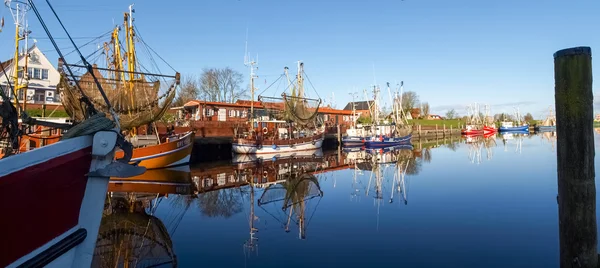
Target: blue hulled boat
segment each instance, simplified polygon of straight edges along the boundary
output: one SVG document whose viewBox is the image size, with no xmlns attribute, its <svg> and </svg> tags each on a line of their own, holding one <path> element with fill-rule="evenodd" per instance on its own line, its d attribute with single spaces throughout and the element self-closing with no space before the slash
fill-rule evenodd
<svg viewBox="0 0 600 268">
<path fill-rule="evenodd" d="M 369 138 L 365 140 L 365 147 L 370 148 L 374 148 L 391 147 L 399 145 L 402 145 L 411 144 L 412 133 L 410 134 L 405 136 L 399 137 L 388 137 L 384 135 L 380 135 L 372 137 L 369 137 Z"/>
<path fill-rule="evenodd" d="M 364 137 L 356 136 L 346 136 L 342 138 L 342 143 L 344 147 L 352 147 L 363 146 L 365 142 L 365 138 Z"/>
<path fill-rule="evenodd" d="M 505 121 L 506 122 L 502 122 L 500 127 L 498 129 L 499 132 L 520 132 L 529 131 L 529 126 L 530 125 L 526 124 L 519 126 L 515 126 L 514 127 L 513 122 L 509 122 Z"/>
</svg>

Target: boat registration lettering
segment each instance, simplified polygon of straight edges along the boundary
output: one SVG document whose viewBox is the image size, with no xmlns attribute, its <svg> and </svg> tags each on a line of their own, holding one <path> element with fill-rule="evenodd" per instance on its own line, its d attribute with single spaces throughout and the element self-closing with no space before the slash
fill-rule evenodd
<svg viewBox="0 0 600 268">
<path fill-rule="evenodd" d="M 186 138 L 177 142 L 177 148 L 185 147 L 186 146 L 190 144 L 190 139 L 188 138 Z"/>
</svg>

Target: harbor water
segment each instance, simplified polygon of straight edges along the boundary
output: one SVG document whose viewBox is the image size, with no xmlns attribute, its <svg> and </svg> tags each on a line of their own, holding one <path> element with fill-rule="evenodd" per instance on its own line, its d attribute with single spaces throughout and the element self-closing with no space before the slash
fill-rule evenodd
<svg viewBox="0 0 600 268">
<path fill-rule="evenodd" d="M 489 138 L 458 138 L 417 143 L 410 148 L 371 151 L 357 150 L 322 151 L 258 159 L 240 157 L 216 163 L 195 163 L 188 169 L 151 173 L 144 183 L 115 182 L 110 186 L 94 260 L 94 267 L 123 267 L 124 263 L 145 267 L 374 267 L 382 266 L 411 267 L 558 267 L 559 255 L 556 158 L 556 137 L 554 133 L 499 135 Z M 595 134 L 598 149 L 600 134 Z"/>
</svg>

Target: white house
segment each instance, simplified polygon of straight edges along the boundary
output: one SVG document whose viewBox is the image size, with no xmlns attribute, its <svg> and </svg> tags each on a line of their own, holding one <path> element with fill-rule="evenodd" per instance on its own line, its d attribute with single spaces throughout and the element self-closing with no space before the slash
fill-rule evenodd
<svg viewBox="0 0 600 268">
<path fill-rule="evenodd" d="M 19 56 L 18 65 L 20 83 L 24 83 L 28 78 L 27 97 L 27 103 L 46 104 L 61 104 L 59 95 L 56 87 L 60 79 L 60 74 L 54 66 L 34 43 L 27 51 L 28 55 L 27 69 L 26 76 L 23 76 L 26 58 L 24 52 Z M 7 73 L 9 81 L 0 68 L 0 87 L 10 94 L 8 95 L 12 98 L 12 93 L 8 84 L 9 82 L 14 85 L 13 82 L 14 69 L 13 58 L 1 63 Z M 19 99 L 22 100 L 23 98 L 21 93 Z"/>
</svg>

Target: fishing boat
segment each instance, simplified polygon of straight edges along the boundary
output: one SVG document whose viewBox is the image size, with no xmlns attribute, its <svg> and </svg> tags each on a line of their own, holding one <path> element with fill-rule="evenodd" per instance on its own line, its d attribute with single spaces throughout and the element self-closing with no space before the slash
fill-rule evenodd
<svg viewBox="0 0 600 268">
<path fill-rule="evenodd" d="M 538 126 L 536 125 L 534 128 L 535 131 L 542 132 L 549 132 L 556 131 L 556 118 L 553 114 L 551 105 L 549 108 L 549 113 L 547 117 L 543 122 L 542 125 Z"/>
<path fill-rule="evenodd" d="M 389 83 L 387 83 L 387 87 L 389 96 L 392 101 L 392 112 L 390 116 L 393 121 L 391 125 L 387 126 L 379 125 L 379 103 L 378 98 L 379 88 L 374 85 L 374 99 L 372 107 L 373 120 L 374 124 L 371 127 L 371 135 L 365 138 L 365 145 L 367 148 L 382 147 L 387 147 L 404 144 L 411 143 L 413 129 L 408 123 L 407 118 L 402 108 L 402 101 L 403 81 L 399 84 L 400 92 L 396 89 L 393 99 L 390 89 Z"/>
<path fill-rule="evenodd" d="M 69 64 L 59 61 L 59 71 L 61 75 L 61 80 L 57 88 L 62 94 L 61 100 L 67 113 L 75 120 L 80 119 L 86 112 L 85 108 L 78 104 L 83 95 L 77 90 L 77 85 L 82 88 L 86 96 L 103 111 L 108 113 L 107 106 L 100 103 L 101 96 L 95 92 L 94 80 L 99 82 L 105 90 L 108 98 L 114 105 L 114 111 L 120 115 L 120 127 L 127 135 L 127 139 L 133 144 L 134 148 L 132 161 L 149 169 L 168 167 L 189 163 L 194 137 L 193 131 L 167 137 L 160 137 L 154 123 L 161 118 L 169 108 L 176 95 L 176 89 L 180 83 L 180 74 L 168 75 L 158 73 L 158 64 L 150 52 L 154 52 L 141 37 L 138 29 L 134 24 L 134 12 L 133 5 L 129 5 L 129 11 L 124 13 L 123 25 L 118 25 L 112 30 L 98 39 L 109 39 L 98 49 L 93 54 L 97 61 L 106 65 L 95 64 L 89 69 L 80 64 Z M 138 56 L 137 51 L 146 51 L 151 67 L 143 66 L 144 59 Z M 67 67 L 73 70 L 78 75 L 73 79 L 68 74 Z M 117 152 L 118 158 L 123 152 Z M 156 73 L 149 72 L 154 69 Z M 125 35 L 121 33 L 123 28 Z"/>
<path fill-rule="evenodd" d="M 480 135 L 484 134 L 484 129 L 479 129 L 477 126 L 473 125 L 466 125 L 464 129 L 461 130 L 461 134 L 464 135 Z"/>
<path fill-rule="evenodd" d="M 290 80 L 287 67 L 284 68 L 284 73 L 281 77 L 287 78 L 288 86 L 291 90 L 291 94 L 284 93 L 279 97 L 258 96 L 258 100 L 262 107 L 264 114 L 257 119 L 254 113 L 254 101 L 251 102 L 251 112 L 249 126 L 236 133 L 243 133 L 234 138 L 232 144 L 232 152 L 239 154 L 268 154 L 320 149 L 324 139 L 324 126 L 316 122 L 321 99 L 311 99 L 305 97 L 304 82 L 304 63 L 298 61 L 298 72 L 294 83 Z M 254 74 L 251 70 L 251 82 L 252 100 L 254 94 Z"/>
<path fill-rule="evenodd" d="M 469 105 L 467 108 L 468 114 L 468 118 L 465 127 L 461 130 L 461 134 L 464 135 L 474 136 L 475 135 L 483 135 L 485 132 L 485 128 L 484 128 L 482 120 L 480 116 L 479 107 L 477 103 L 473 104 L 475 105 Z"/>
<path fill-rule="evenodd" d="M 352 110 L 352 120 L 350 128 L 346 129 L 346 134 L 342 138 L 342 145 L 346 147 L 363 146 L 365 142 L 365 136 L 366 132 L 362 125 L 356 125 L 356 121 L 358 118 L 356 114 L 356 109 L 354 99 L 354 95 L 353 93 Z"/>
<path fill-rule="evenodd" d="M 525 123 L 521 123 L 521 118 L 518 107 L 515 110 L 516 123 L 515 125 L 513 121 L 508 121 L 505 119 L 502 123 L 501 121 L 501 125 L 498 130 L 500 132 L 528 132 L 529 130 L 529 125 Z"/>
<path fill-rule="evenodd" d="M 490 108 L 490 106 L 486 104 L 485 107 L 485 118 L 483 119 L 484 125 L 483 124 L 484 135 L 491 134 L 495 134 L 498 130 L 495 124 L 494 119 L 491 115 Z"/>
<path fill-rule="evenodd" d="M 7 136 L 9 147 L 0 162 L 0 201 L 2 212 L 11 218 L 0 221 L 0 246 L 2 250 L 0 257 L 0 267 L 90 267 L 102 214 L 109 178 L 135 176 L 144 173 L 146 168 L 127 165 L 131 151 L 131 146 L 120 133 L 118 114 L 111 114 L 112 120 L 103 113 L 99 112 L 89 100 L 82 100 L 81 105 L 88 107 L 89 115 L 79 119 L 76 126 L 60 126 L 69 129 L 60 141 L 32 150 L 16 153 L 22 134 L 19 129 L 17 110 L 3 90 L 0 90 L 2 123 L 0 137 Z M 6 1 L 6 5 L 16 17 L 16 35 L 21 36 L 24 23 L 21 16 L 30 8 L 35 10 L 37 18 L 44 25 L 44 21 L 31 0 L 27 3 Z M 125 158 L 115 161 L 114 156 L 117 145 L 126 151 Z M 28 117 L 26 112 L 19 108 L 19 112 L 25 124 L 36 121 Z M 47 36 L 53 41 L 54 47 L 62 58 L 63 55 L 46 27 Z M 86 66 L 91 66 L 76 47 L 77 52 Z M 99 94 L 104 95 L 101 85 L 97 84 Z M 105 99 L 104 105 L 112 109 L 109 101 Z M 9 83 L 7 87 L 14 92 L 13 84 Z M 7 75 L 3 67 L 2 74 Z"/>
</svg>

